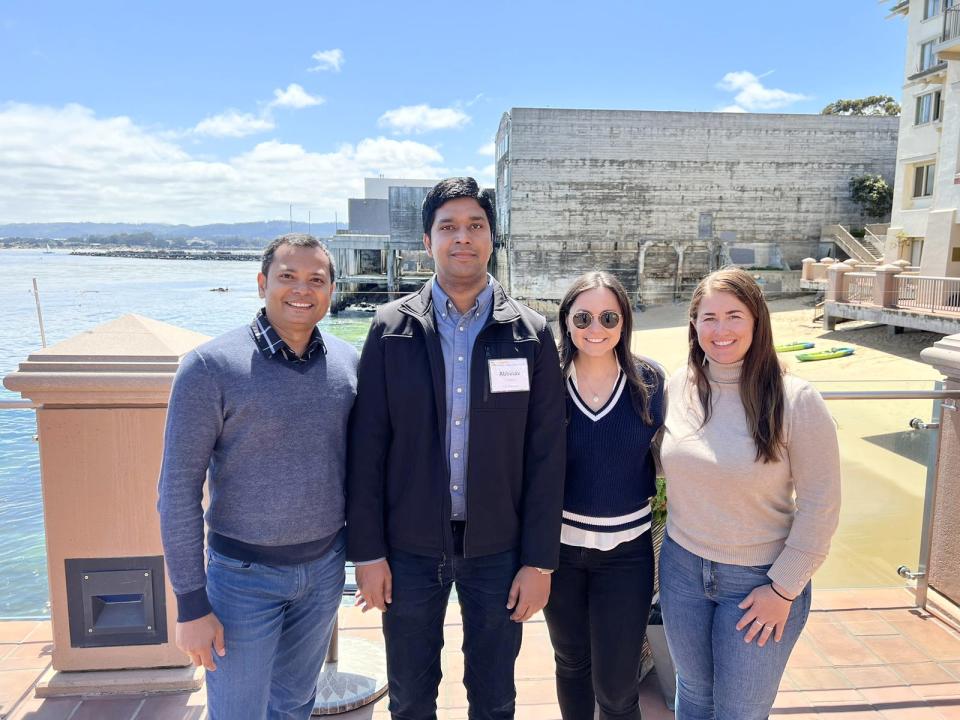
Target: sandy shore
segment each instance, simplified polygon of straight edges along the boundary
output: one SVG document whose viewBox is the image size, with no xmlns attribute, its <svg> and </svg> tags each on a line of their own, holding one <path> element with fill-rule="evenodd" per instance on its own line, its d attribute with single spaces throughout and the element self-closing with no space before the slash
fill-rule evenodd
<svg viewBox="0 0 960 720">
<path fill-rule="evenodd" d="M 913 431 L 907 424 L 912 417 L 930 420 L 933 402 L 926 400 L 831 400 L 829 406 L 838 426 L 843 470 L 843 505 L 840 524 L 829 558 L 814 580 L 821 587 L 842 587 L 902 585 L 895 569 L 902 563 L 916 570 L 929 449 L 935 431 Z M 818 350 L 841 345 L 855 348 L 853 356 L 818 362 L 799 363 L 790 353 L 781 355 L 789 371 L 814 383 L 821 390 L 852 390 L 931 389 L 941 374 L 920 360 L 920 351 L 942 337 L 934 333 L 909 332 L 891 337 L 886 328 L 865 323 L 844 323 L 830 333 L 812 322 L 813 309 L 810 297 L 771 301 L 775 343 L 803 340 L 815 342 Z M 659 306 L 635 315 L 634 351 L 655 358 L 671 371 L 685 364 L 687 348 L 687 305 Z"/>
</svg>

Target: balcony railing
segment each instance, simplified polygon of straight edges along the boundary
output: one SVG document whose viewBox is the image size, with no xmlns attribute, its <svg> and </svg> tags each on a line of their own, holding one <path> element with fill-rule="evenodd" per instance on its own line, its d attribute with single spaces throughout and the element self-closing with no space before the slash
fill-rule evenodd
<svg viewBox="0 0 960 720">
<path fill-rule="evenodd" d="M 847 273 L 847 301 L 851 303 L 864 304 L 873 303 L 874 297 L 874 285 L 875 277 L 874 273 L 860 272 Z"/>
<path fill-rule="evenodd" d="M 896 278 L 897 298 L 897 306 L 925 310 L 930 312 L 951 313 L 960 313 L 960 278 L 912 276 L 900 276 Z M 849 302 L 857 302 L 850 298 Z"/>
<path fill-rule="evenodd" d="M 947 42 L 960 37 L 960 6 L 956 7 L 950 7 L 945 9 L 943 15 L 943 28 L 941 36 L 941 42 Z"/>
</svg>

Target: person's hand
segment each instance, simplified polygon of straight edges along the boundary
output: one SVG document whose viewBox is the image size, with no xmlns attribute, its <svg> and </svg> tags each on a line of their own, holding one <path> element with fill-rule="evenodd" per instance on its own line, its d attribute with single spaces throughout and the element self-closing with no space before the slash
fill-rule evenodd
<svg viewBox="0 0 960 720">
<path fill-rule="evenodd" d="M 200 618 L 186 622 L 178 622 L 176 626 L 175 637 L 176 646 L 188 655 L 196 667 L 203 666 L 209 672 L 217 669 L 212 650 L 220 657 L 225 656 L 226 651 L 223 626 L 212 612 Z"/>
<path fill-rule="evenodd" d="M 385 612 L 392 601 L 392 575 L 387 560 L 382 560 L 375 563 L 355 566 L 355 573 L 358 589 L 356 593 L 355 606 L 361 606 L 364 613 L 374 608 Z"/>
<path fill-rule="evenodd" d="M 746 611 L 735 628 L 739 631 L 748 628 L 743 640 L 748 643 L 758 637 L 758 646 L 763 647 L 772 635 L 776 643 L 780 643 L 791 608 L 791 602 L 779 596 L 769 584 L 754 588 L 738 606 Z M 778 586 L 779 590 L 786 596 L 786 591 Z"/>
<path fill-rule="evenodd" d="M 549 598 L 551 583 L 551 575 L 538 572 L 534 567 L 523 566 L 516 575 L 511 586 L 506 607 L 515 610 L 510 618 L 516 622 L 524 622 L 546 605 Z"/>
</svg>

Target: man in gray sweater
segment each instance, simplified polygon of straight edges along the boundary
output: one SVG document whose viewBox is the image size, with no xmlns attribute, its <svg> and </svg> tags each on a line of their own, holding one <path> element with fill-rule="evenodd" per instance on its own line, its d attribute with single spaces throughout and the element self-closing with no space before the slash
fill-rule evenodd
<svg viewBox="0 0 960 720">
<path fill-rule="evenodd" d="M 356 392 L 357 353 L 350 345 L 328 334 L 321 335 L 317 325 L 329 308 L 335 282 L 334 262 L 326 248 L 310 235 L 292 234 L 275 239 L 265 251 L 257 285 L 266 305 L 252 322 L 198 347 L 184 358 L 174 382 L 168 412 L 158 503 L 165 558 L 178 605 L 177 644 L 196 664 L 205 666 L 210 720 L 308 719 L 314 704 L 316 683 L 333 629 L 344 583 L 344 491 L 347 423 Z M 209 504 L 205 519 L 201 508 L 204 482 L 208 482 Z M 207 562 L 204 566 L 204 519 L 207 527 Z"/>
</svg>

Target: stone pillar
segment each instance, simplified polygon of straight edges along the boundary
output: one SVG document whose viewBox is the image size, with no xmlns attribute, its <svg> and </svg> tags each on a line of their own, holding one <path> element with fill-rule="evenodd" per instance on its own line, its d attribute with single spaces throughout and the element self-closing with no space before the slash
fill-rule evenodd
<svg viewBox="0 0 960 720">
<path fill-rule="evenodd" d="M 395 252 L 389 244 L 386 244 L 384 248 L 386 255 L 386 278 L 387 290 L 391 299 L 396 289 L 396 256 Z"/>
<path fill-rule="evenodd" d="M 814 280 L 814 267 L 816 263 L 816 260 L 812 258 L 805 258 L 801 261 L 802 263 L 801 280 L 806 281 L 810 281 Z"/>
<path fill-rule="evenodd" d="M 846 263 L 832 263 L 827 270 L 828 281 L 825 295 L 823 325 L 828 330 L 834 330 L 837 322 L 831 311 L 833 304 L 847 302 L 847 284 L 845 274 L 855 269 Z"/>
<path fill-rule="evenodd" d="M 891 264 L 878 266 L 875 270 L 875 277 L 873 291 L 873 301 L 876 305 L 887 308 L 892 308 L 897 307 L 897 300 L 898 298 L 896 276 L 903 270 L 896 265 Z"/>
<path fill-rule="evenodd" d="M 845 274 L 855 269 L 845 263 L 836 263 L 829 266 L 827 270 L 828 281 L 825 298 L 826 302 L 846 302 L 847 298 L 847 286 Z"/>
<path fill-rule="evenodd" d="M 942 405 L 940 439 L 932 525 L 930 530 L 931 544 L 927 575 L 929 586 L 956 605 L 960 605 L 960 564 L 957 560 L 960 555 L 960 413 L 958 400 L 945 400 Z M 945 390 L 960 391 L 960 334 L 945 337 L 921 352 L 921 358 L 946 376 Z"/>
<path fill-rule="evenodd" d="M 135 315 L 127 315 L 32 354 L 4 379 L 4 385 L 39 405 L 37 419 L 53 637 L 52 667 L 59 672 L 188 666 L 188 658 L 175 647 L 176 602 L 163 565 L 156 500 L 166 411 L 171 384 L 181 357 L 207 338 L 203 335 Z M 151 688 L 149 678 L 140 687 Z"/>
</svg>

